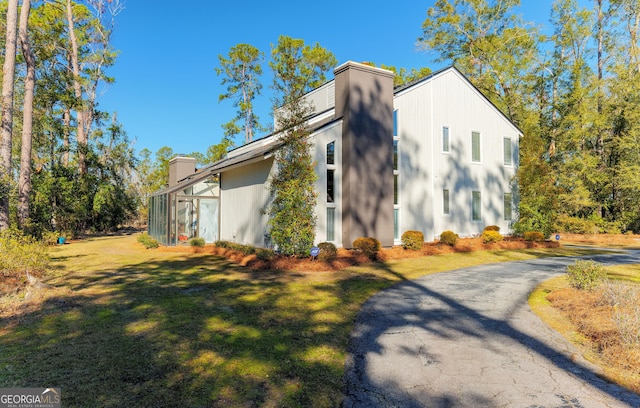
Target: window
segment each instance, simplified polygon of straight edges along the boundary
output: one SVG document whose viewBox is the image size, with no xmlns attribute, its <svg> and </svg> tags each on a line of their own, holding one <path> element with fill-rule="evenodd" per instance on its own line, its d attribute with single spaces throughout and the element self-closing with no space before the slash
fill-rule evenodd
<svg viewBox="0 0 640 408">
<path fill-rule="evenodd" d="M 326 160 L 326 164 L 330 165 L 334 165 L 335 163 L 335 141 L 333 141 L 327 144 Z"/>
<path fill-rule="evenodd" d="M 442 151 L 445 152 L 449 152 L 449 128 L 445 126 L 445 127 L 442 128 Z"/>
<path fill-rule="evenodd" d="M 512 147 L 511 138 L 505 137 L 503 140 L 504 162 L 505 165 L 512 165 Z"/>
<path fill-rule="evenodd" d="M 331 169 L 327 169 L 327 203 L 334 203 L 334 174 L 335 170 Z"/>
<path fill-rule="evenodd" d="M 478 132 L 472 132 L 472 161 L 475 162 L 480 162 L 481 160 L 480 139 L 480 133 Z"/>
<path fill-rule="evenodd" d="M 334 241 L 335 239 L 335 208 L 331 207 L 327 208 L 327 215 L 326 220 L 327 218 L 326 231 L 326 240 L 329 241 Z"/>
<path fill-rule="evenodd" d="M 398 170 L 398 142 L 399 141 L 395 140 L 393 142 L 393 168 L 394 170 Z"/>
<path fill-rule="evenodd" d="M 478 191 L 473 191 L 472 194 L 472 220 L 475 221 L 480 221 L 481 219 L 481 193 Z"/>
<path fill-rule="evenodd" d="M 504 220 L 507 221 L 511 221 L 512 219 L 512 194 L 510 193 L 504 193 Z"/>
<path fill-rule="evenodd" d="M 443 214 L 448 215 L 450 214 L 449 201 L 449 191 L 448 189 L 444 189 L 443 192 Z"/>
<path fill-rule="evenodd" d="M 393 136 L 396 137 L 398 136 L 398 115 L 397 110 L 394 110 L 393 113 Z"/>
<path fill-rule="evenodd" d="M 394 238 L 395 240 L 399 240 L 400 239 L 399 228 L 399 209 L 394 209 Z"/>
<path fill-rule="evenodd" d="M 398 205 L 399 200 L 398 199 L 398 174 L 394 175 L 394 205 Z"/>
</svg>

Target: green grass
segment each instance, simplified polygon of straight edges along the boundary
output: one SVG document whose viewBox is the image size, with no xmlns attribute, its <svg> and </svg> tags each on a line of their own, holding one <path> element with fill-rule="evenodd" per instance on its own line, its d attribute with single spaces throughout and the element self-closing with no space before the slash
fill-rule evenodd
<svg viewBox="0 0 640 408">
<path fill-rule="evenodd" d="M 576 255 L 577 250 L 484 251 L 419 258 L 368 265 L 336 272 L 313 273 L 270 271 L 255 271 L 237 266 L 221 258 L 204 254 L 183 254 L 144 249 L 133 236 L 90 239 L 52 249 L 54 270 L 47 282 L 56 287 L 26 301 L 11 299 L 0 312 L 0 387 L 61 387 L 64 407 L 181 406 L 258 406 L 327 407 L 340 405 L 348 337 L 361 304 L 374 293 L 399 281 L 437 272 L 485 263 L 527 259 L 555 255 Z"/>
</svg>

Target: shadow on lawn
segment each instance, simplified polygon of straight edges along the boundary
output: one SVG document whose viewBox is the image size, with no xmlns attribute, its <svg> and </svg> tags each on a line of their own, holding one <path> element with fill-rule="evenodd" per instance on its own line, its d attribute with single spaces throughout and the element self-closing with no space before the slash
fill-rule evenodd
<svg viewBox="0 0 640 408">
<path fill-rule="evenodd" d="M 297 283 L 290 272 L 285 277 L 276 271 L 250 272 L 213 256 L 192 256 L 185 259 L 137 264 L 84 276 L 76 274 L 67 278 L 71 292 L 47 299 L 38 311 L 17 317 L 21 323 L 10 327 L 0 339 L 0 387 L 61 387 L 64 407 L 99 406 L 103 407 L 142 406 L 337 406 L 341 400 L 344 354 L 355 310 L 351 289 L 355 285 L 377 286 L 381 283 L 355 276 L 339 283 Z M 0 320 L 0 328 L 16 321 L 12 320 Z"/>
</svg>

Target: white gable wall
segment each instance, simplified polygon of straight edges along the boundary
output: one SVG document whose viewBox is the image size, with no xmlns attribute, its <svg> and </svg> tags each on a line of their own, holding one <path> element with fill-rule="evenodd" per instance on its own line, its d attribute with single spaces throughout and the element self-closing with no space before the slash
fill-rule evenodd
<svg viewBox="0 0 640 408">
<path fill-rule="evenodd" d="M 449 69 L 396 95 L 393 106 L 398 112 L 399 148 L 400 234 L 409 229 L 421 230 L 428 241 L 438 237 L 443 230 L 452 230 L 462 236 L 480 234 L 486 225 L 499 225 L 502 233 L 510 232 L 509 221 L 504 221 L 503 194 L 511 192 L 511 184 L 517 164 L 517 147 L 519 132 L 508 120 L 454 69 Z M 479 163 L 472 162 L 471 135 L 473 131 L 480 132 L 481 148 L 481 159 Z M 472 221 L 472 191 L 481 191 L 481 221 Z M 506 167 L 503 162 L 503 137 L 511 137 L 514 163 Z M 442 126 L 449 126 L 449 153 L 444 153 L 442 147 Z M 443 189 L 449 189 L 450 215 L 443 215 Z"/>
</svg>

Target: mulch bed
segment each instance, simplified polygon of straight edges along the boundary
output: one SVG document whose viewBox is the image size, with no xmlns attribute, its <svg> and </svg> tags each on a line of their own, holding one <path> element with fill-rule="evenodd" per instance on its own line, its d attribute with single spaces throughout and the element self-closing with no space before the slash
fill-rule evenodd
<svg viewBox="0 0 640 408">
<path fill-rule="evenodd" d="M 333 261 L 327 262 L 309 257 L 302 258 L 283 256 L 277 256 L 271 260 L 258 259 L 256 255 L 247 255 L 237 251 L 224 248 L 219 248 L 211 244 L 202 248 L 198 248 L 186 246 L 160 247 L 158 251 L 171 252 L 184 252 L 213 254 L 224 257 L 242 266 L 246 266 L 252 269 L 265 269 L 317 271 L 329 271 L 338 270 L 371 262 L 368 258 L 358 251 L 340 248 L 337 256 Z M 427 243 L 418 251 L 403 249 L 400 245 L 389 248 L 383 248 L 378 254 L 378 261 L 382 261 L 421 257 L 442 254 L 460 252 L 468 252 L 484 250 L 512 250 L 532 248 L 555 248 L 560 246 L 559 242 L 549 241 L 538 243 L 526 241 L 518 238 L 507 237 L 503 242 L 484 244 L 480 238 L 460 238 L 454 247 L 448 245 L 436 243 Z"/>
</svg>

